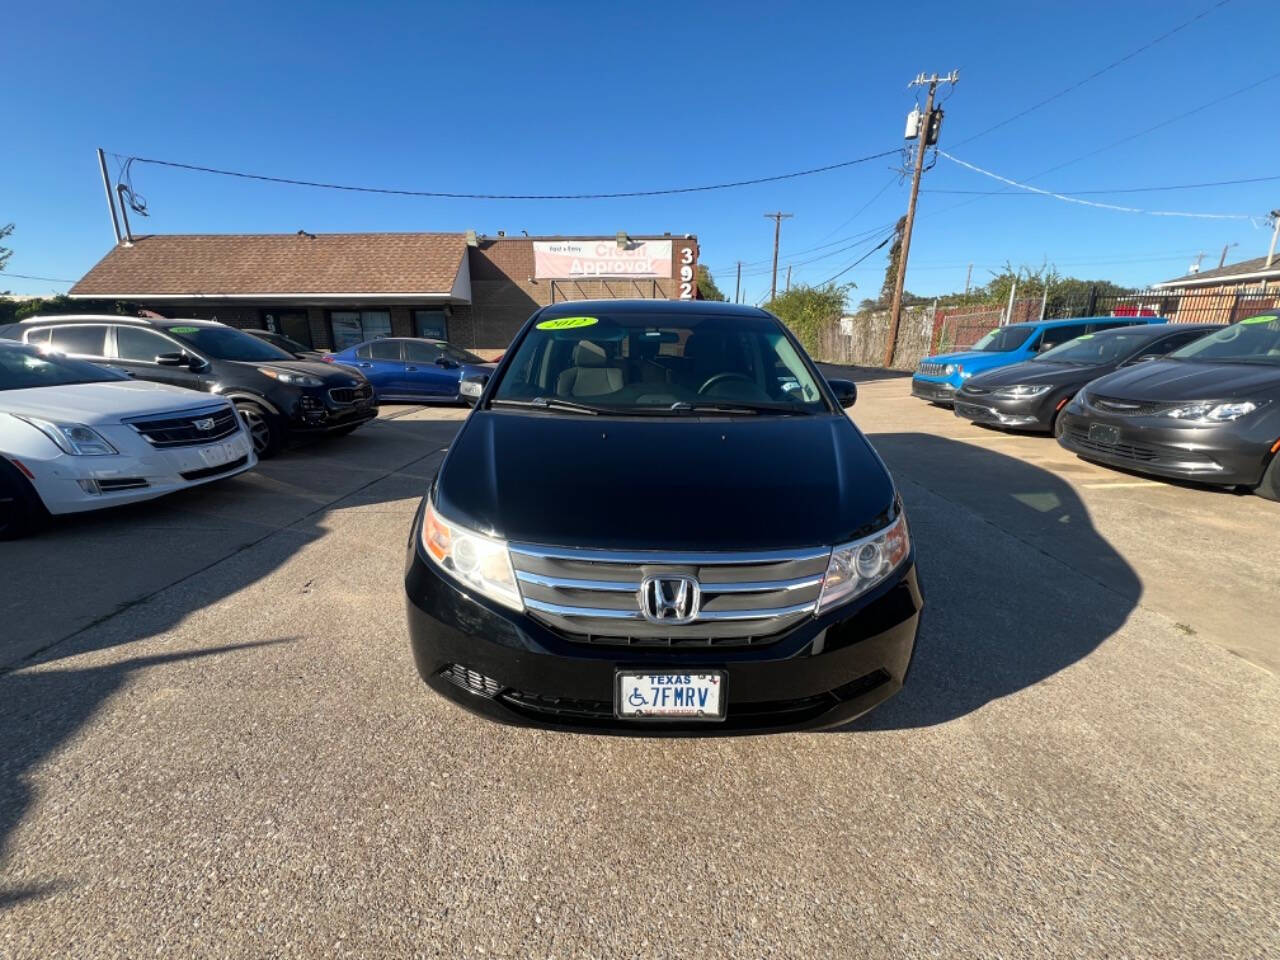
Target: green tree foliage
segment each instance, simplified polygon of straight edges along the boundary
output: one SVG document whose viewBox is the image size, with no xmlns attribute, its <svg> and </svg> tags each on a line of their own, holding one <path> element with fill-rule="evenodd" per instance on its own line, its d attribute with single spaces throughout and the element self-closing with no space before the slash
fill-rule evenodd
<svg viewBox="0 0 1280 960">
<path fill-rule="evenodd" d="M 11 248 L 0 245 L 0 271 L 4 270 L 6 264 L 13 252 Z M 14 224 L 10 223 L 0 227 L 0 241 L 4 240 L 14 232 Z"/>
<path fill-rule="evenodd" d="M 906 221 L 905 214 L 897 222 L 894 229 L 893 240 L 890 246 L 883 283 L 882 284 L 880 300 L 886 305 L 891 305 L 895 289 L 898 269 L 901 258 Z"/>
<path fill-rule="evenodd" d="M 31 316 L 73 313 L 117 314 L 127 316 L 137 316 L 139 307 L 135 304 L 119 301 L 102 300 L 98 301 L 73 300 L 63 294 L 54 297 L 17 300 L 0 296 L 0 325 L 17 322 Z"/>
<path fill-rule="evenodd" d="M 779 317 L 792 331 L 809 352 L 818 351 L 822 331 L 837 321 L 844 314 L 848 295 L 854 284 L 840 285 L 830 284 L 820 288 L 803 285 L 793 286 L 791 290 L 780 294 L 765 304 L 764 308 Z"/>
<path fill-rule="evenodd" d="M 700 264 L 697 266 L 696 279 L 697 288 L 702 299 L 714 301 L 726 301 L 727 298 L 718 287 L 708 269 L 705 265 Z"/>
</svg>

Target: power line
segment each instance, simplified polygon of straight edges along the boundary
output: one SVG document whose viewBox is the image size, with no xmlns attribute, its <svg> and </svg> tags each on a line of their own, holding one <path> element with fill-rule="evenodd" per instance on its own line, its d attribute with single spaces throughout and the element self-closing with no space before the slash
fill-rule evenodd
<svg viewBox="0 0 1280 960">
<path fill-rule="evenodd" d="M 1280 175 L 1268 176 L 1185 184 L 1124 188 L 1087 190 L 1075 191 L 1056 191 L 1066 196 L 1087 196 L 1183 190 L 1265 182 L 1280 180 Z M 1005 190 L 980 191 L 976 190 L 936 189 L 921 190 L 923 192 L 949 194 L 969 194 L 987 196 L 1023 196 L 1020 194 L 1012 194 Z"/>
<path fill-rule="evenodd" d="M 362 193 L 433 198 L 487 200 L 565 200 L 618 199 L 704 192 L 775 182 L 809 176 L 847 167 L 899 153 L 898 148 L 862 157 L 799 171 L 756 178 L 697 186 L 605 193 L 559 194 L 503 194 L 451 192 L 397 189 L 311 181 L 236 171 L 174 161 L 140 157 L 128 157 L 127 162 L 148 164 L 236 178 L 291 185 Z"/>
<path fill-rule="evenodd" d="M 876 246 L 828 279 L 822 282 L 819 286 L 826 286 L 858 265 L 891 242 L 896 231 L 890 233 Z"/>
<path fill-rule="evenodd" d="M 825 240 L 842 229 L 853 221 L 872 205 L 876 200 L 898 180 L 898 175 L 896 172 L 888 181 L 847 219 L 823 236 L 820 240 Z"/>
<path fill-rule="evenodd" d="M 942 150 L 938 150 L 939 155 L 967 169 L 1025 191 L 1080 205 L 1121 212 L 1144 214 L 1159 216 L 1228 220 L 1253 220 L 1249 214 L 1202 213 L 1195 212 L 1148 210 L 1082 199 L 1032 186 L 995 173 L 958 158 Z"/>
<path fill-rule="evenodd" d="M 1232 0 L 1220 0 L 1195 16 L 1160 35 L 1127 54 L 1057 92 L 997 123 L 955 144 L 956 148 L 961 147 L 987 134 L 1029 114 L 1077 89 L 1153 47 L 1179 32 L 1189 27 L 1218 9 L 1228 4 Z"/>
<path fill-rule="evenodd" d="M 77 282 L 76 280 L 28 275 L 6 271 L 0 274 L 0 279 L 7 277 L 11 277 L 32 280 L 72 284 Z"/>
</svg>

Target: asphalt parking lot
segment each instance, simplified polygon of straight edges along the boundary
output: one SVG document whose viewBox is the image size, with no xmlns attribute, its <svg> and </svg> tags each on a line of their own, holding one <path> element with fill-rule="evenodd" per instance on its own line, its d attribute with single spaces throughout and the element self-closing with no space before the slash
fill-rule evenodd
<svg viewBox="0 0 1280 960">
<path fill-rule="evenodd" d="M 1280 505 L 1241 495 L 1159 483 L 1081 462 L 1045 438 L 1011 436 L 972 426 L 909 397 L 907 378 L 863 379 L 854 415 L 896 475 L 917 545 L 927 610 L 907 689 L 873 714 L 837 732 L 723 740 L 627 740 L 510 729 L 472 718 L 424 689 L 407 651 L 400 583 L 409 518 L 464 411 L 399 407 L 348 438 L 293 451 L 240 478 L 114 513 L 61 521 L 40 538 L 3 545 L 0 711 L 0 957 L 189 956 L 815 957 L 820 956 L 1266 957 L 1280 953 L 1280 571 L 1275 564 Z"/>
</svg>

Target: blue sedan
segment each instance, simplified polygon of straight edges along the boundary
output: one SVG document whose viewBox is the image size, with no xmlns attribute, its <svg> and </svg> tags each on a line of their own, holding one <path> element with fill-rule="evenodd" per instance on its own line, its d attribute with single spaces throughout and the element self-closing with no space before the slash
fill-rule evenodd
<svg viewBox="0 0 1280 960">
<path fill-rule="evenodd" d="M 355 367 L 369 380 L 379 401 L 397 401 L 418 402 L 426 400 L 460 401 L 459 384 L 464 376 L 491 373 L 495 367 L 475 355 L 442 341 L 417 338 L 393 338 L 371 340 L 325 356 L 324 361 Z"/>
</svg>

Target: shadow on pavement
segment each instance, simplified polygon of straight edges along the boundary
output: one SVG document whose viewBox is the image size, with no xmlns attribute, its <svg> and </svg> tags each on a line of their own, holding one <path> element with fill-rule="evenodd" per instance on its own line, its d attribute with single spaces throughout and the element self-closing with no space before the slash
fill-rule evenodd
<svg viewBox="0 0 1280 960">
<path fill-rule="evenodd" d="M 903 496 L 915 546 L 925 605 L 913 664 L 904 689 L 880 708 L 843 729 L 897 729 L 933 725 L 961 717 L 994 700 L 1022 691 L 1083 659 L 1122 626 L 1143 594 L 1138 574 L 1093 526 L 1088 512 L 1068 482 L 1037 466 L 981 447 L 924 433 L 868 435 L 892 472 Z"/>
<path fill-rule="evenodd" d="M 28 772 L 67 741 L 134 672 L 169 663 L 293 641 L 287 638 L 130 659 L 100 667 L 19 672 L 0 675 L 0 782 L 0 864 L 4 864 L 6 840 L 21 821 L 32 801 L 32 791 L 27 781 Z M 9 886 L 0 873 L 0 910 L 31 897 L 50 893 L 57 885 Z"/>
</svg>

